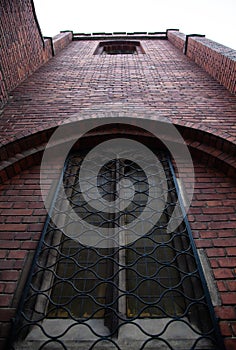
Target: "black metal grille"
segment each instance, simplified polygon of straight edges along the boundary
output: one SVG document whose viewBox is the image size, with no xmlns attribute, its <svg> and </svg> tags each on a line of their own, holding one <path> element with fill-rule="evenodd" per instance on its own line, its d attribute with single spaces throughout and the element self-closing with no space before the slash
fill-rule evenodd
<svg viewBox="0 0 236 350">
<path fill-rule="evenodd" d="M 223 344 L 217 326 L 212 307 L 186 219 L 183 220 L 181 225 L 171 233 L 166 230 L 177 202 L 177 191 L 172 167 L 168 157 L 163 152 L 157 155 L 165 171 L 168 184 L 165 208 L 159 220 L 149 231 L 139 238 L 127 244 L 122 239 L 117 247 L 105 247 L 87 246 L 65 235 L 64 228 L 71 224 L 71 219 L 65 210 L 61 198 L 61 190 L 63 186 L 71 204 L 77 214 L 92 225 L 95 231 L 98 227 L 112 228 L 130 223 L 141 214 L 149 196 L 149 185 L 145 173 L 137 164 L 125 159 L 113 159 L 102 167 L 97 180 L 97 184 L 102 197 L 108 201 L 113 201 L 118 195 L 116 184 L 124 177 L 131 179 L 136 191 L 131 204 L 119 213 L 106 213 L 94 209 L 84 200 L 79 183 L 79 172 L 83 156 L 76 154 L 70 155 L 52 212 L 51 217 L 57 217 L 58 227 L 48 218 L 36 255 L 35 264 L 25 290 L 14 327 L 14 338 L 11 349 L 28 349 L 30 345 L 35 349 L 184 349 L 223 349 Z M 157 174 L 156 181 L 152 186 L 163 186 Z M 183 215 L 180 209 L 179 215 Z"/>
</svg>

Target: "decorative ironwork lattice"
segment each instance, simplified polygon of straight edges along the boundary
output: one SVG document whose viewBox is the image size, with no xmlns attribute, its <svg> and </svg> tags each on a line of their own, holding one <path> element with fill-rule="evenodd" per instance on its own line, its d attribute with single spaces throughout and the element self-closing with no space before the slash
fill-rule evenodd
<svg viewBox="0 0 236 350">
<path fill-rule="evenodd" d="M 95 231 L 100 227 L 113 228 L 122 225 L 131 224 L 142 212 L 147 202 L 151 186 L 164 189 L 161 177 L 157 174 L 153 183 L 149 183 L 145 174 L 145 169 L 141 169 L 137 164 L 124 158 L 111 160 L 101 168 L 97 178 L 97 184 L 101 197 L 111 202 L 118 197 L 117 184 L 123 178 L 131 180 L 136 192 L 130 205 L 118 213 L 108 213 L 92 208 L 82 195 L 79 182 L 79 172 L 83 157 L 78 154 L 72 154 L 69 158 L 62 182 L 59 186 L 57 197 L 54 203 L 51 215 L 54 220 L 48 218 L 35 258 L 35 264 L 25 290 L 14 327 L 14 339 L 11 349 L 28 349 L 30 345 L 35 349 L 200 349 L 223 349 L 222 341 L 218 332 L 217 325 L 191 235 L 186 218 L 174 232 L 168 232 L 167 228 L 177 202 L 177 193 L 174 173 L 168 157 L 160 152 L 158 156 L 166 175 L 168 185 L 165 206 L 158 222 L 145 234 L 126 244 L 124 231 L 121 235 L 118 246 L 88 246 L 64 234 L 66 228 L 73 223 L 61 199 L 62 188 L 64 188 L 71 205 L 78 216 L 93 226 Z M 151 166 L 146 159 L 147 168 Z M 180 207 L 179 215 L 183 215 Z M 71 226 L 76 230 L 76 225 Z"/>
</svg>

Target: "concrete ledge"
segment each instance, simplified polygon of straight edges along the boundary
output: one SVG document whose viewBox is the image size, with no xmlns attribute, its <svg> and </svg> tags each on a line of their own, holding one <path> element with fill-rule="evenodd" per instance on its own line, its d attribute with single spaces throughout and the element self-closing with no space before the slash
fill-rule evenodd
<svg viewBox="0 0 236 350">
<path fill-rule="evenodd" d="M 137 319 L 133 321 L 119 325 L 118 336 L 115 342 L 119 347 L 119 349 L 130 350 L 140 349 L 146 342 L 145 350 L 161 350 L 166 349 L 166 342 L 174 349 L 188 350 L 195 344 L 194 349 L 203 350 L 203 349 L 210 350 L 215 348 L 210 340 L 206 338 L 199 339 L 198 330 L 195 326 L 190 324 L 186 318 L 173 320 L 167 317 L 160 319 Z M 58 350 L 62 348 L 55 339 L 53 341 L 52 337 L 58 336 L 61 342 L 69 349 L 80 350 L 96 348 L 98 350 L 109 349 L 116 349 L 108 336 L 109 332 L 103 324 L 103 319 L 99 320 L 92 319 L 85 322 L 78 322 L 66 319 L 46 319 L 39 325 L 35 325 L 24 341 L 15 344 L 15 350 L 29 350 L 36 347 L 41 347 L 46 350 Z M 98 339 L 99 341 L 95 347 L 93 346 Z M 101 336 L 105 338 L 100 340 Z"/>
</svg>

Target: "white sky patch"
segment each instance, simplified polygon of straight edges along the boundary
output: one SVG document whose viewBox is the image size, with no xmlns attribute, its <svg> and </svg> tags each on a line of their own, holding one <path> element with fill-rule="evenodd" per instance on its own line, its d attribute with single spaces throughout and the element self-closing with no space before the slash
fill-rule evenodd
<svg viewBox="0 0 236 350">
<path fill-rule="evenodd" d="M 88 0 L 84 1 L 78 0 L 34 0 L 37 15 L 42 32 L 44 36 L 53 36 L 64 30 L 71 30 L 74 32 L 106 32 L 123 31 L 127 32 L 140 31 L 164 31 L 169 28 L 178 28 L 182 32 L 186 34 L 205 34 L 206 37 L 236 50 L 236 0 L 168 0 L 147 0 L 143 1 L 135 0 Z"/>
</svg>

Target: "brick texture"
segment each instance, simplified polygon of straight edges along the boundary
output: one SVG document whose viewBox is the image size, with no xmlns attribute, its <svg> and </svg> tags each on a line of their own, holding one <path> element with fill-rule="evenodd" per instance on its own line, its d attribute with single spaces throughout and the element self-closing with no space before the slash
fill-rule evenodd
<svg viewBox="0 0 236 350">
<path fill-rule="evenodd" d="M 64 49 L 63 54 L 57 56 L 42 67 L 28 80 L 15 89 L 10 103 L 4 111 L 0 131 L 2 143 L 11 141 L 24 135 L 33 133 L 43 128 L 40 121 L 44 119 L 44 129 L 46 129 L 45 123 L 56 126 L 67 117 L 92 109 L 101 104 L 109 110 L 110 106 L 129 105 L 137 105 L 145 111 L 156 111 L 157 117 L 166 117 L 175 124 L 183 125 L 207 132 L 235 142 L 236 136 L 234 121 L 236 110 L 236 97 L 232 95 L 195 64 L 188 59 L 167 41 L 142 41 L 141 43 L 147 54 L 136 56 L 94 56 L 93 53 L 99 43 L 95 41 L 88 41 L 74 42 Z M 16 123 L 16 119 L 24 113 L 25 121 Z M 36 108 L 38 113 L 32 113 Z M 36 84 L 42 88 L 37 89 Z M 47 110 L 43 107 L 47 104 Z"/>
<path fill-rule="evenodd" d="M 3 106 L 7 101 L 9 97 L 9 92 L 13 90 L 16 86 L 51 58 L 53 54 L 57 54 L 62 49 L 69 44 L 72 38 L 72 33 L 61 33 L 52 40 L 43 38 L 41 34 L 39 26 L 33 10 L 34 9 L 33 0 L 26 0 L 22 1 L 14 0 L 2 0 L 0 6 L 1 6 L 0 27 L 1 32 L 0 41 L 0 55 L 1 59 L 0 70 L 0 86 L 1 106 Z"/>
<path fill-rule="evenodd" d="M 205 250 L 207 256 L 212 269 L 213 274 L 220 293 L 222 305 L 215 308 L 216 313 L 220 320 L 220 325 L 223 336 L 232 336 L 235 319 L 236 289 L 235 277 L 236 257 L 235 213 L 236 211 L 236 186 L 235 181 L 229 178 L 225 177 L 223 173 L 208 168 L 198 161 L 196 159 L 194 163 L 195 167 L 196 180 L 194 196 L 189 213 L 189 218 L 195 241 L 197 247 Z"/>
<path fill-rule="evenodd" d="M 51 57 L 50 46 L 48 41 L 44 42 L 34 16 L 32 9 L 32 1 L 28 0 L 22 1 L 11 1 L 3 0 L 1 3 L 1 15 L 0 19 L 2 36 L 1 34 L 1 62 L 2 72 L 1 80 L 2 102 L 6 102 L 6 94 L 16 86 L 23 80 Z"/>
<path fill-rule="evenodd" d="M 168 40 L 172 43 L 179 49 L 183 52 L 184 51 L 185 41 L 186 35 L 178 31 L 168 31 Z"/>
<path fill-rule="evenodd" d="M 197 64 L 223 85 L 230 91 L 236 95 L 236 51 L 206 38 L 195 37 L 191 37 L 188 39 L 188 43 L 186 55 Z M 186 36 L 182 33 L 175 31 L 169 31 L 168 34 L 168 39 L 178 48 L 183 52 L 185 46 Z"/>
<path fill-rule="evenodd" d="M 215 42 L 205 38 L 193 38 L 189 38 L 189 43 L 187 52 L 187 56 L 190 58 L 200 66 L 204 68 L 207 72 L 233 93 L 236 94 L 236 51 L 226 47 Z"/>
<path fill-rule="evenodd" d="M 35 249 L 42 230 L 42 226 L 45 220 L 46 210 L 45 212 L 41 198 L 38 194 L 39 184 L 39 168 L 35 166 L 29 170 L 22 173 L 0 187 L 0 216 L 1 220 L 0 229 L 0 278 L 1 282 L 0 287 L 0 327 L 2 331 L 0 338 L 0 349 L 4 349 L 5 345 L 5 337 L 9 330 L 11 319 L 15 316 L 15 312 L 18 301 L 14 301 L 14 296 L 18 283 L 22 279 L 21 274 L 25 267 L 29 253 Z M 28 190 L 32 193 L 30 202 L 29 199 Z M 38 208 L 32 206 L 37 200 Z M 38 226 L 32 230 L 32 227 L 36 222 Z M 30 180 L 30 184 L 26 183 Z"/>
<path fill-rule="evenodd" d="M 53 45 L 54 55 L 58 54 L 58 53 L 72 41 L 72 32 L 64 32 L 66 33 L 61 33 L 53 37 Z"/>
<path fill-rule="evenodd" d="M 185 35 L 178 32 L 168 31 L 168 40 L 141 39 L 141 44 L 146 53 L 141 55 L 93 55 L 100 40 L 81 40 L 72 42 L 72 32 L 61 33 L 52 40 L 46 39 L 45 48 L 33 15 L 30 1 L 3 1 L 3 14 L 0 27 L 5 28 L 5 33 L 11 33 L 9 22 L 20 30 L 4 37 L 3 65 L 0 72 L 1 84 L 1 95 L 4 103 L 9 98 L 1 115 L 0 134 L 0 263 L 1 270 L 0 299 L 0 349 L 4 348 L 5 340 L 10 328 L 10 321 L 14 316 L 22 286 L 23 273 L 28 266 L 30 257 L 35 250 L 46 218 L 46 214 L 40 192 L 39 173 L 39 166 L 45 145 L 57 126 L 69 117 L 75 116 L 79 118 L 99 116 L 99 111 L 118 112 L 123 109 L 134 116 L 136 111 L 145 119 L 149 112 L 155 121 L 166 117 L 176 126 L 190 149 L 194 163 L 196 178 L 194 197 L 189 214 L 189 220 L 197 247 L 205 252 L 210 265 L 221 304 L 215 307 L 227 350 L 235 349 L 236 328 L 235 324 L 236 231 L 236 188 L 235 175 L 236 163 L 235 159 L 236 141 L 236 99 L 230 86 L 234 78 L 231 72 L 231 56 L 227 62 L 222 77 L 214 75 L 214 62 L 217 61 L 218 71 L 222 56 L 226 56 L 226 52 L 221 52 L 219 57 L 218 46 L 213 48 L 206 39 L 189 38 L 187 57 L 183 54 Z M 48 172 L 48 189 L 54 175 L 53 166 Z M 18 22 L 22 17 L 25 27 Z M 20 57 L 19 47 L 24 47 Z M 56 56 L 49 61 L 53 51 Z M 35 56 L 31 63 L 31 55 Z"/>
</svg>

